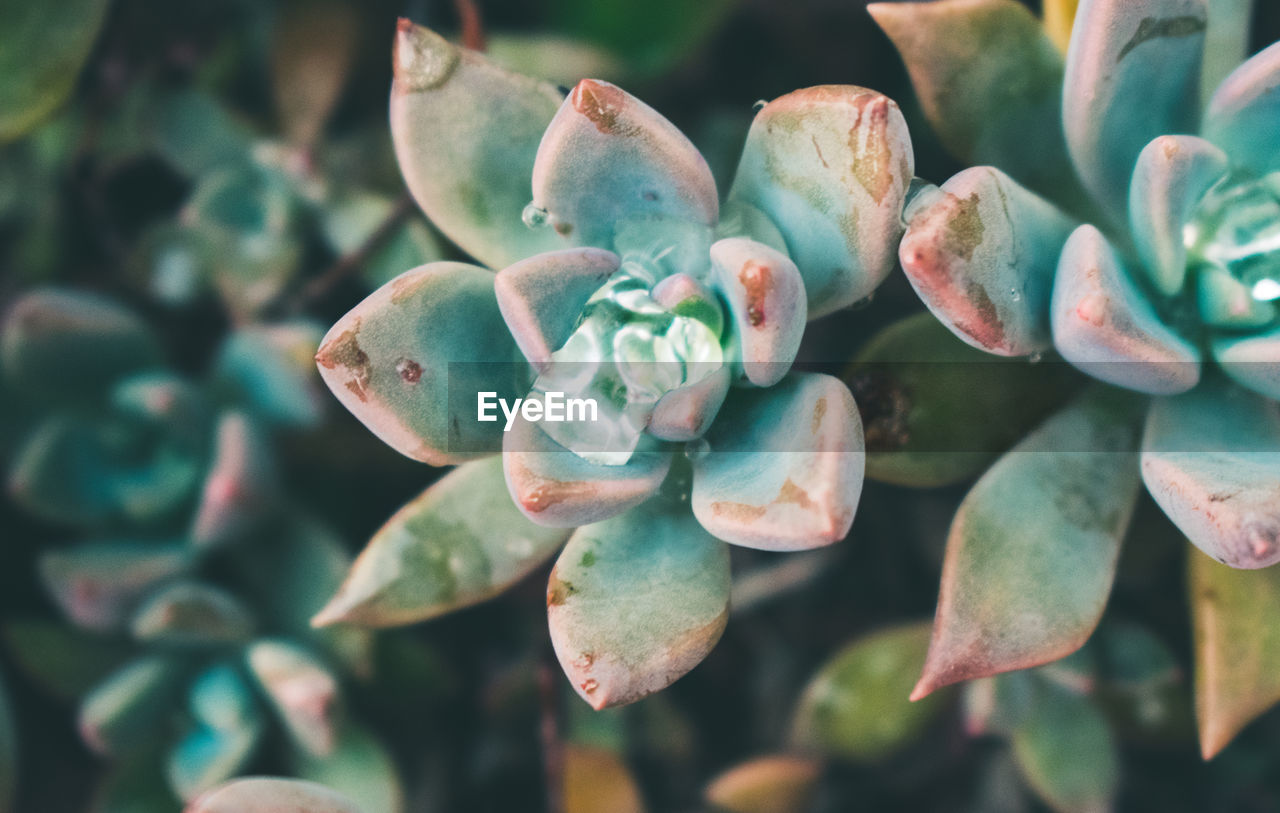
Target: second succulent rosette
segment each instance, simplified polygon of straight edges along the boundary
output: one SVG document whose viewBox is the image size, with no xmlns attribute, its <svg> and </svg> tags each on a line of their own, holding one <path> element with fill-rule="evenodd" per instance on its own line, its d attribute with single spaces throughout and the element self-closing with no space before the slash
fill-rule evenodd
<svg viewBox="0 0 1280 813">
<path fill-rule="evenodd" d="M 763 106 L 751 127 L 735 179 L 722 202 L 706 160 L 681 132 L 652 108 L 612 84 L 585 79 L 569 92 L 514 73 L 405 21 L 397 34 L 391 116 L 398 157 L 409 189 L 435 225 L 481 264 L 433 263 L 408 271 L 364 300 L 332 328 L 316 355 L 322 375 L 338 398 L 379 437 L 403 454 L 433 465 L 461 464 L 390 520 L 374 537 L 318 623 L 404 624 L 484 599 L 516 582 L 565 544 L 550 580 L 547 598 L 552 637 L 562 665 L 583 698 L 597 708 L 632 701 L 669 684 L 701 661 L 726 624 L 730 581 L 727 542 L 767 550 L 801 550 L 836 542 L 850 529 L 863 479 L 863 434 L 853 398 L 838 378 L 791 370 L 807 322 L 867 297 L 892 268 L 914 159 L 898 106 L 881 94 L 852 86 L 825 86 L 796 91 Z M 495 404 L 531 398 L 546 406 L 549 393 L 594 401 L 596 420 L 540 421 L 526 410 L 507 418 Z M 479 421 L 478 403 L 486 397 L 497 420 Z"/>
</svg>

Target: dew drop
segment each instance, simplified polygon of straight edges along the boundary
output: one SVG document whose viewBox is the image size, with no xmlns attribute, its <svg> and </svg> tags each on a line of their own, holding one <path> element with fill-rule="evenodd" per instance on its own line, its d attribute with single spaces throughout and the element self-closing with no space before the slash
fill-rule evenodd
<svg viewBox="0 0 1280 813">
<path fill-rule="evenodd" d="M 527 227 L 532 229 L 544 227 L 547 224 L 549 215 L 547 210 L 537 206 L 531 202 L 522 211 L 522 220 Z"/>
<path fill-rule="evenodd" d="M 699 438 L 685 444 L 684 453 L 689 460 L 694 461 L 704 458 L 710 453 L 711 449 L 709 442 L 704 438 Z"/>
<path fill-rule="evenodd" d="M 1042 361 L 1044 357 L 1044 353 L 1041 351 L 1036 351 L 1029 355 L 1028 360 L 1031 364 L 1036 364 Z"/>
</svg>

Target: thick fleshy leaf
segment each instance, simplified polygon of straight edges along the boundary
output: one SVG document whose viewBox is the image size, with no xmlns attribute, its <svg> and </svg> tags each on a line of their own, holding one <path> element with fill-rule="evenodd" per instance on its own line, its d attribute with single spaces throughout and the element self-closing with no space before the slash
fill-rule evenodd
<svg viewBox="0 0 1280 813">
<path fill-rule="evenodd" d="M 485 53 L 496 62 L 523 74 L 540 77 L 550 82 L 570 88 L 585 76 L 611 80 L 628 73 L 628 68 L 615 52 L 593 42 L 556 32 L 542 30 L 533 32 L 518 32 L 512 31 L 486 32 Z"/>
<path fill-rule="evenodd" d="M 1204 0 L 1082 0 L 1076 15 L 1063 85 L 1063 120 L 1070 156 L 1085 186 L 1117 223 L 1123 221 L 1134 164 L 1141 150 L 1158 135 L 1195 132 L 1198 123 L 1200 74 L 1207 21 Z"/>
<path fill-rule="evenodd" d="M 337 678 L 330 668 L 309 651 L 295 644 L 280 640 L 261 640 L 249 647 L 246 653 L 246 663 L 296 744 L 312 755 L 322 757 L 332 753 L 337 739 L 341 705 L 340 689 Z"/>
<path fill-rule="evenodd" d="M 172 659 L 162 656 L 149 656 L 132 661 L 111 675 L 84 698 L 79 709 L 78 722 L 82 739 L 93 750 L 103 754 L 120 754 L 138 748 L 148 740 L 155 740 L 164 732 L 163 724 L 170 714 L 184 675 L 184 669 Z"/>
<path fill-rule="evenodd" d="M 929 657 L 912 697 L 918 698 L 951 683 L 1047 663 L 1072 653 L 1082 645 L 1098 623 L 1112 585 L 1121 540 L 1129 522 L 1139 489 L 1137 454 L 1140 402 L 1124 393 L 1101 389 L 1092 391 L 1051 418 L 998 461 L 976 484 L 961 504 L 950 531 Z"/>
<path fill-rule="evenodd" d="M 1277 309 L 1274 302 L 1260 300 L 1254 297 L 1252 286 L 1246 284 L 1224 268 L 1210 266 L 1199 269 L 1195 283 L 1196 303 L 1201 320 L 1207 327 L 1238 331 L 1265 327 L 1275 319 Z"/>
<path fill-rule="evenodd" d="M 185 581 L 168 585 L 146 600 L 139 608 L 130 625 L 133 636 L 138 640 L 169 646 L 220 646 L 246 641 L 253 631 L 254 623 L 249 610 L 236 598 L 222 589 L 196 582 Z"/>
<path fill-rule="evenodd" d="M 645 808 L 635 779 L 625 763 L 616 752 L 608 749 L 578 745 L 567 745 L 564 756 L 564 813 L 597 813 L 605 810 L 611 813 L 644 813 Z"/>
<path fill-rule="evenodd" d="M 1276 147 L 1275 134 L 1280 126 L 1280 43 L 1275 43 L 1252 57 L 1227 77 L 1214 93 L 1208 104 L 1203 129 L 1205 137 L 1223 149 L 1231 158 L 1233 165 L 1261 175 L 1280 169 L 1280 151 Z"/>
<path fill-rule="evenodd" d="M 751 126 L 729 198 L 756 207 L 774 221 L 786 241 L 787 248 L 805 280 L 809 318 L 817 318 L 869 296 L 892 269 L 894 253 L 902 232 L 901 211 L 914 171 L 914 157 L 906 124 L 895 102 L 876 92 L 853 86 L 824 85 L 795 91 L 773 100 L 758 112 Z"/>
<path fill-rule="evenodd" d="M 817 761 L 801 757 L 784 755 L 760 757 L 735 766 L 713 779 L 704 791 L 704 799 L 718 811 L 729 813 L 792 813 L 809 809 L 816 795 L 816 786 L 822 767 Z"/>
<path fill-rule="evenodd" d="M 646 431 L 655 438 L 672 441 L 689 441 L 702 437 L 711 425 L 730 390 L 732 382 L 732 371 L 726 364 L 697 383 L 668 392 L 656 404 Z"/>
<path fill-rule="evenodd" d="M 1165 296 L 1176 296 L 1182 289 L 1187 275 L 1187 257 L 1184 228 L 1204 194 L 1229 171 L 1227 156 L 1211 143 L 1194 136 L 1166 136 L 1154 139 L 1139 153 L 1129 192 L 1129 219 L 1135 243 L 1149 282 Z"/>
<path fill-rule="evenodd" d="M 569 537 L 569 529 L 548 528 L 532 523 L 515 507 L 508 493 L 501 460 L 496 458 L 462 465 L 446 475 L 395 514 L 372 538 L 335 595 L 313 620 L 318 625 L 342 622 L 371 626 L 393 626 L 427 619 L 489 598 L 517 582 L 547 559 Z"/>
<path fill-rule="evenodd" d="M 746 379 L 757 386 L 769 387 L 781 380 L 789 370 L 799 348 L 806 322 L 807 304 L 804 281 L 795 264 L 786 255 L 758 242 L 745 238 L 728 238 L 716 242 L 711 248 L 711 284 L 721 295 L 727 307 L 740 357 L 735 359 Z"/>
<path fill-rule="evenodd" d="M 65 102 L 74 89 L 81 69 L 87 60 L 110 5 L 109 0 L 75 0 L 51 7 L 36 0 L 17 0 L 6 3 L 0 11 L 0 83 L 0 144 L 11 141 L 33 128 Z"/>
<path fill-rule="evenodd" d="M 257 728 L 233 732 L 200 727 L 189 731 L 176 742 L 168 754 L 166 772 L 169 783 L 175 793 L 184 800 L 190 800 L 226 781 L 247 767 L 259 742 L 261 731 Z"/>
<path fill-rule="evenodd" d="M 300 780 L 252 777 L 236 780 L 211 791 L 192 802 L 183 813 L 376 813 L 364 809 L 348 798 L 319 784 Z"/>
<path fill-rule="evenodd" d="M 561 665 L 579 695 L 596 709 L 627 704 L 666 687 L 697 665 L 717 642 L 727 622 L 730 581 L 728 548 L 700 528 L 683 503 L 655 499 L 616 518 L 578 528 L 561 554 L 549 579 L 547 599 L 551 638 Z"/>
<path fill-rule="evenodd" d="M 1145 293 L 1139 289 L 1111 245 L 1097 228 L 1086 223 L 1073 232 L 1063 250 L 1054 285 L 1051 313 L 1055 347 L 1067 361 L 1091 376 L 1112 384 L 1150 394 L 1169 394 L 1187 391 L 1196 385 L 1200 377 L 1200 350 L 1164 323 Z"/>
<path fill-rule="evenodd" d="M 1246 60 L 1250 53 L 1250 39 L 1254 0 L 1206 0 L 1208 12 L 1208 25 L 1205 37 L 1204 59 L 1201 73 L 1200 96 L 1202 100 L 1210 100 L 1221 83 Z"/>
<path fill-rule="evenodd" d="M 474 421 L 478 391 L 495 391 L 500 398 L 514 399 L 517 350 L 502 319 L 494 291 L 494 275 L 476 266 L 444 262 L 425 265 L 401 275 L 369 296 L 336 323 L 327 334 L 316 357 L 322 377 L 340 401 L 382 440 L 406 456 L 435 465 L 455 463 L 498 450 L 503 424 Z"/>
<path fill-rule="evenodd" d="M 527 229 L 520 218 L 530 199 L 530 181 L 540 140 L 563 100 L 554 85 L 506 71 L 475 52 L 456 47 L 434 32 L 401 19 L 393 59 L 395 74 L 390 105 L 391 129 L 397 157 L 407 185 L 420 207 L 442 232 L 480 262 L 499 269 L 518 260 L 563 246 L 563 242 L 553 231 Z"/>
<path fill-rule="evenodd" d="M 719 538 L 739 545 L 768 550 L 797 550 L 823 546 L 843 539 L 851 526 L 861 492 L 865 458 L 860 417 L 846 385 L 832 376 L 795 372 L 771 388 L 732 391 L 706 438 L 711 450 L 695 457 L 691 500 L 693 512 L 702 526 Z"/>
<path fill-rule="evenodd" d="M 1051 808 L 1062 813 L 1096 813 L 1110 809 L 1119 779 L 1119 753 L 1106 720 L 1098 709 L 1087 699 L 1046 683 L 1042 685 L 1029 716 L 1015 731 L 1013 737 L 1013 753 L 1022 776 L 1031 787 Z"/>
<path fill-rule="evenodd" d="M 120 629 L 132 614 L 139 599 L 159 584 L 180 574 L 192 564 L 192 557 L 182 545 L 171 543 L 144 543 L 128 541 L 103 541 L 77 545 L 67 550 L 45 553 L 39 560 L 39 571 L 46 590 L 70 621 L 82 628 L 102 632 Z"/>
<path fill-rule="evenodd" d="M 1280 561 L 1280 404 L 1242 389 L 1214 382 L 1185 395 L 1154 400 L 1147 422 L 1142 455 L 1142 472 L 1148 491 L 1179 529 L 1208 556 L 1232 567 L 1251 569 L 1268 567 Z"/>
<path fill-rule="evenodd" d="M 360 33 L 360 20 L 352 7 L 332 0 L 284 5 L 276 19 L 270 48 L 272 88 L 283 131 L 290 141 L 305 146 L 314 145 L 338 101 L 348 76 Z"/>
<path fill-rule="evenodd" d="M 671 452 L 643 443 L 624 465 L 608 465 L 588 461 L 557 443 L 534 422 L 518 417 L 504 437 L 503 461 L 510 497 L 521 512 L 535 523 L 552 527 L 568 528 L 600 521 L 619 514 L 643 502 L 658 491 L 671 466 Z"/>
<path fill-rule="evenodd" d="M 0 680 L 0 813 L 13 813 L 16 800 L 16 790 L 20 773 L 19 735 L 13 709 L 5 683 Z"/>
<path fill-rule="evenodd" d="M 822 667 L 807 685 L 794 718 L 792 737 L 798 745 L 840 758 L 861 761 L 880 761 L 912 742 L 949 702 L 948 692 L 939 692 L 914 703 L 907 700 L 924 662 L 930 639 L 930 623 L 922 622 L 879 631 L 851 643 Z"/>
<path fill-rule="evenodd" d="M 315 782 L 344 795 L 371 813 L 400 813 L 404 808 L 404 790 L 391 755 L 383 744 L 376 739 L 372 733 L 357 725 L 347 724 L 343 729 L 333 753 L 325 757 L 317 757 L 301 752 L 295 755 L 294 773 L 302 779 Z"/>
<path fill-rule="evenodd" d="M 1023 5 L 1012 0 L 951 0 L 927 3 L 873 3 L 867 8 L 901 53 L 927 118 L 947 149 L 967 164 L 997 166 L 1025 185 L 1056 200 L 1076 202 L 1081 196 L 1063 137 L 1061 108 L 1063 59 L 1041 25 Z"/>
<path fill-rule="evenodd" d="M 1280 610 L 1280 567 L 1247 572 L 1225 566 L 1193 550 L 1189 555 L 1190 600 L 1193 624 L 1196 709 L 1202 753 L 1206 760 L 1215 757 L 1249 723 L 1280 700 L 1280 628 L 1273 622 Z"/>
<path fill-rule="evenodd" d="M 304 427 L 315 425 L 322 417 L 323 403 L 312 361 L 324 331 L 311 322 L 290 322 L 278 324 L 245 326 L 236 330 L 221 347 L 213 375 L 225 399 L 235 404 L 238 408 L 273 423 Z"/>
<path fill-rule="evenodd" d="M 208 668 L 197 677 L 192 685 L 188 700 L 189 709 L 194 719 L 203 726 L 219 731 L 233 732 L 252 726 L 260 716 L 260 710 L 252 687 L 234 663 L 220 662 Z"/>
<path fill-rule="evenodd" d="M 691 142 L 657 111 L 616 86 L 599 80 L 583 79 L 570 93 L 549 125 L 539 147 L 532 175 L 533 205 L 544 212 L 552 230 L 581 245 L 610 247 L 617 224 L 631 219 L 660 217 L 712 226 L 718 221 L 718 194 L 709 166 Z"/>
<path fill-rule="evenodd" d="M 1236 382 L 1269 398 L 1280 399 L 1280 329 L 1274 329 L 1252 335 L 1242 336 L 1223 333 L 1212 339 L 1212 352 L 1220 367 Z"/>
<path fill-rule="evenodd" d="M 1177 658 L 1163 642 L 1149 630 L 1133 622 L 1104 622 L 1091 641 L 1097 644 L 1100 679 L 1097 696 L 1118 734 L 1125 739 L 1151 744 L 1190 742 L 1194 739 L 1195 726 L 1190 691 Z"/>
<path fill-rule="evenodd" d="M 126 641 L 81 632 L 61 622 L 32 619 L 17 619 L 6 622 L 0 630 L 6 649 L 21 674 L 59 701 L 74 702 L 127 661 L 133 655 L 134 647 Z"/>
<path fill-rule="evenodd" d="M 867 342 L 843 376 L 855 395 L 863 422 L 867 454 L 867 476 L 874 480 L 915 487 L 935 487 L 973 478 L 1050 413 L 1078 386 L 1079 378 L 1063 363 L 1030 364 L 992 356 L 960 341 L 930 313 L 920 313 L 890 325 Z"/>
<path fill-rule="evenodd" d="M 41 289 L 27 294 L 15 302 L 6 313 L 0 335 L 0 360 L 5 378 L 14 392 L 22 396 L 75 402 L 100 396 L 127 374 L 157 366 L 162 362 L 159 344 L 148 326 L 127 309 L 106 297 L 84 292 L 55 289 Z"/>
<path fill-rule="evenodd" d="M 547 252 L 516 263 L 500 271 L 495 278 L 495 291 L 499 307 L 508 329 L 527 360 L 541 371 L 550 362 L 552 353 L 561 348 L 569 338 L 588 300 L 620 266 L 619 258 L 611 252 L 599 249 L 585 248 Z"/>
<path fill-rule="evenodd" d="M 1051 346 L 1049 307 L 1058 257 L 1075 223 L 1056 208 L 994 167 L 973 167 L 952 177 L 918 206 L 910 207 L 908 228 L 899 249 L 899 258 L 910 282 L 927 306 L 960 338 L 978 348 L 1003 356 L 1022 356 L 1044 351 Z"/>
<path fill-rule="evenodd" d="M 269 440 L 260 426 L 244 413 L 230 412 L 221 417 L 216 431 L 214 461 L 205 481 L 189 537 L 192 544 L 205 549 L 240 541 L 266 518 L 275 507 L 280 495 L 275 465 Z"/>
</svg>

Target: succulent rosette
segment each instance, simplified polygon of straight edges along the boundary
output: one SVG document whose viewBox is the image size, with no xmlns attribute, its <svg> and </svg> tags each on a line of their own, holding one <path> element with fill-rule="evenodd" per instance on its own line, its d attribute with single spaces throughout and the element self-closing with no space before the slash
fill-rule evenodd
<svg viewBox="0 0 1280 813">
<path fill-rule="evenodd" d="M 697 664 L 716 642 L 726 622 L 730 577 L 726 542 L 767 550 L 801 550 L 837 542 L 850 528 L 861 488 L 863 465 L 861 422 L 849 390 L 834 377 L 791 370 L 807 322 L 867 297 L 891 269 L 914 162 L 903 119 L 892 100 L 861 87 L 825 86 L 796 91 L 763 106 L 751 127 L 736 177 L 723 204 L 705 159 L 681 132 L 653 109 L 610 83 L 585 79 L 569 92 L 515 73 L 405 21 L 396 38 L 391 116 L 397 154 L 408 187 L 427 216 L 479 264 L 432 263 L 407 272 L 370 295 L 332 328 L 316 355 L 322 376 L 339 399 L 378 436 L 406 456 L 434 465 L 461 464 L 390 520 L 374 537 L 318 623 L 404 624 L 490 597 L 536 568 L 568 541 L 548 584 L 548 610 L 555 651 L 580 695 L 597 708 L 632 701 L 667 685 Z M 593 401 L 599 412 L 557 423 L 537 419 L 555 393 Z M 495 404 L 533 399 L 538 411 L 504 415 Z M 494 420 L 479 420 L 479 402 L 488 396 Z"/>
<path fill-rule="evenodd" d="M 901 51 L 927 114 L 949 149 L 975 165 L 909 202 L 900 262 L 923 301 L 956 335 L 973 346 L 1001 356 L 1031 356 L 1052 351 L 1095 379 L 1150 398 L 1124 398 L 1118 390 L 1097 390 L 1050 419 L 985 474 L 965 499 L 951 529 L 933 641 L 917 696 L 953 682 L 1046 663 L 1080 648 L 1098 622 L 1111 588 L 1119 549 L 1141 486 L 1205 556 L 1191 555 L 1191 598 L 1196 624 L 1197 700 L 1204 753 L 1217 753 L 1248 721 L 1280 698 L 1275 653 L 1259 631 L 1275 613 L 1280 570 L 1246 573 L 1280 562 L 1280 335 L 1275 304 L 1280 292 L 1280 44 L 1245 59 L 1250 4 L 1199 0 L 1086 0 L 1075 3 L 1047 2 L 1047 27 L 1009 0 L 944 0 L 920 4 L 874 4 L 870 11 Z"/>
</svg>

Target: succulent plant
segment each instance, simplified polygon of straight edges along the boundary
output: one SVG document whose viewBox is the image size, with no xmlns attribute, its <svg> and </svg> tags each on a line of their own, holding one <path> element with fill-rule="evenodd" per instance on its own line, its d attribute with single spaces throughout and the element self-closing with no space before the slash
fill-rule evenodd
<svg viewBox="0 0 1280 813">
<path fill-rule="evenodd" d="M 1275 123 L 1280 115 L 1280 45 L 1273 45 L 1230 70 L 1246 53 L 1249 3 L 1196 0 L 1083 0 L 1068 27 L 1071 2 L 1047 2 L 1056 24 L 1047 30 L 1024 7 L 1008 0 L 943 0 L 919 4 L 873 4 L 870 11 L 901 51 L 929 119 L 952 151 L 977 165 L 920 194 L 908 205 L 900 258 L 912 285 L 935 315 L 969 345 L 1001 356 L 1033 356 L 1054 350 L 1073 366 L 1106 384 L 1051 418 L 987 471 L 962 503 L 951 530 L 930 654 L 915 697 L 951 683 L 1049 662 L 1077 650 L 1095 629 L 1111 588 L 1119 547 L 1142 484 L 1181 532 L 1205 555 L 1191 554 L 1191 600 L 1196 628 L 1197 700 L 1203 754 L 1215 755 L 1246 723 L 1280 698 L 1274 665 L 1280 653 L 1263 633 L 1274 607 L 1280 557 L 1280 346 L 1275 299 L 1280 296 L 1280 162 Z"/>
<path fill-rule="evenodd" d="M 421 620 L 489 597 L 532 571 L 568 540 L 547 586 L 552 642 L 578 693 L 596 708 L 629 702 L 670 684 L 705 657 L 725 626 L 729 584 L 727 542 L 770 550 L 796 550 L 834 543 L 848 533 L 861 487 L 863 459 L 860 419 L 848 390 L 834 377 L 791 370 L 806 322 L 867 297 L 890 270 L 914 159 L 897 105 L 878 93 L 850 86 L 814 87 L 784 95 L 759 109 L 725 203 L 698 149 L 660 114 L 613 84 L 585 79 L 569 93 L 498 67 L 477 53 L 455 47 L 430 30 L 402 21 L 396 40 L 391 112 L 394 141 L 407 185 L 428 217 L 464 250 L 492 269 L 460 263 L 432 263 L 404 273 L 359 304 L 330 330 L 316 355 L 322 376 L 342 403 L 393 449 L 430 465 L 460 465 L 394 516 L 374 537 L 317 623 L 392 625 Z M 598 414 L 551 424 L 524 410 L 478 421 L 480 399 L 549 403 L 547 392 L 596 401 Z"/>
<path fill-rule="evenodd" d="M 0 330 L 0 353 L 6 386 L 38 415 L 17 451 L 9 488 L 20 506 L 43 518 L 78 531 L 83 540 L 40 555 L 37 568 L 47 594 L 81 636 L 102 637 L 104 645 L 68 645 L 67 632 L 38 621 L 19 621 L 5 629 L 17 661 L 43 681 L 52 662 L 58 678 L 85 684 L 63 694 L 80 695 L 80 730 L 86 745 L 120 764 L 101 791 L 100 804 L 135 802 L 151 793 L 190 799 L 249 766 L 270 735 L 271 708 L 295 743 L 293 768 L 305 775 L 334 780 L 354 761 L 375 778 L 359 788 L 379 787 L 378 809 L 395 809 L 395 782 L 386 752 L 357 724 L 341 717 L 342 674 L 369 670 L 369 635 L 359 630 L 314 631 L 307 622 L 349 566 L 349 557 L 330 531 L 289 504 L 277 477 L 268 426 L 308 426 L 318 421 L 320 402 L 308 369 L 316 332 L 301 323 L 243 328 L 225 340 L 206 382 L 191 382 L 164 368 L 157 338 L 136 315 L 107 298 L 69 290 L 40 289 L 13 303 Z"/>
</svg>

